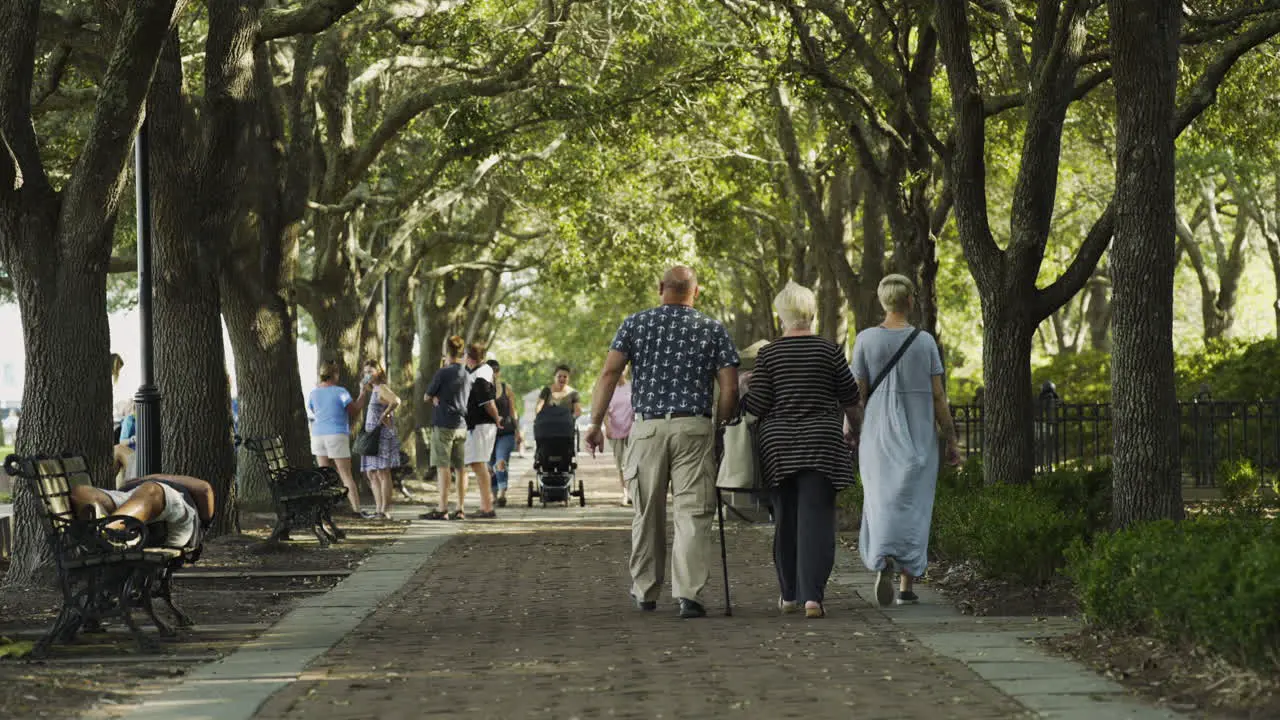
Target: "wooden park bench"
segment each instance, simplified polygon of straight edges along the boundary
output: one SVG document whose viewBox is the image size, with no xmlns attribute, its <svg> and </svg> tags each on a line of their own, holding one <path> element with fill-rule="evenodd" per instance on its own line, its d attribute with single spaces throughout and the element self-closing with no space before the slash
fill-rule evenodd
<svg viewBox="0 0 1280 720">
<path fill-rule="evenodd" d="M 163 547 L 148 540 L 167 536 L 161 523 L 146 525 L 131 517 L 116 516 L 98 517 L 91 507 L 77 515 L 71 503 L 72 486 L 92 484 L 83 456 L 46 457 L 9 455 L 4 464 L 7 474 L 32 483 L 43 508 L 42 518 L 56 561 L 57 581 L 63 597 L 61 610 L 53 625 L 33 649 L 33 656 L 42 656 L 54 641 L 72 642 L 79 631 L 100 631 L 103 621 L 118 617 L 130 630 L 143 650 L 154 645 L 134 621 L 134 610 L 144 610 L 161 635 L 173 635 L 176 631 L 157 615 L 153 603 L 157 598 L 165 603 L 183 628 L 193 623 L 172 601 L 171 582 L 173 571 L 198 560 L 202 547 L 188 548 Z M 121 543 L 120 538 L 109 539 L 104 531 L 106 524 L 123 522 L 128 538 L 142 541 Z"/>
<path fill-rule="evenodd" d="M 278 520 L 268 541 L 277 542 L 289 539 L 290 530 L 306 530 L 313 533 L 323 548 L 346 537 L 345 532 L 338 528 L 332 517 L 332 510 L 347 501 L 347 491 L 335 469 L 330 467 L 294 467 L 289 465 L 282 438 L 278 436 L 263 438 L 242 438 L 237 436 L 235 442 L 263 458 L 267 466 L 273 505 Z"/>
</svg>

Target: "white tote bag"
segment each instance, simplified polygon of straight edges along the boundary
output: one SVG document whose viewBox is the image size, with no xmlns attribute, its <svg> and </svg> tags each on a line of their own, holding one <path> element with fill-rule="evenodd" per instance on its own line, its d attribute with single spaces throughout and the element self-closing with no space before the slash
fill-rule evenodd
<svg viewBox="0 0 1280 720">
<path fill-rule="evenodd" d="M 745 412 L 739 419 L 725 426 L 723 440 L 723 453 L 718 472 L 716 487 L 723 490 L 740 491 L 756 491 L 761 487 L 761 470 L 755 437 L 757 418 Z"/>
</svg>

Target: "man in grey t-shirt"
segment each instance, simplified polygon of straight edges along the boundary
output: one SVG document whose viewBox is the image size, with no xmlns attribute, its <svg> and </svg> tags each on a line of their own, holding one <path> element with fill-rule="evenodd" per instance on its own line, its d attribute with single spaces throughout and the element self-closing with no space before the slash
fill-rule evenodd
<svg viewBox="0 0 1280 720">
<path fill-rule="evenodd" d="M 433 404 L 433 425 L 430 445 L 431 463 L 437 469 L 440 499 L 437 509 L 422 515 L 422 519 L 439 520 L 448 518 L 448 500 L 455 467 L 459 470 L 458 516 L 461 514 L 465 491 L 464 448 L 467 436 L 466 412 L 473 378 L 461 361 L 465 342 L 460 336 L 451 336 L 447 343 L 448 352 L 446 364 L 435 373 L 424 397 L 425 401 Z"/>
</svg>

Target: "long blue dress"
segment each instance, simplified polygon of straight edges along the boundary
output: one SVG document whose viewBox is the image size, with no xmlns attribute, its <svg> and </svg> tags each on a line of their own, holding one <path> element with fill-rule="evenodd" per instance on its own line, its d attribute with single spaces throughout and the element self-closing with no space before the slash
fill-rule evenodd
<svg viewBox="0 0 1280 720">
<path fill-rule="evenodd" d="M 872 570 L 884 569 L 886 556 L 896 559 L 898 567 L 919 578 L 927 568 L 928 542 L 939 464 L 939 453 L 933 406 L 932 377 L 944 374 L 939 351 L 933 336 L 922 332 L 872 395 L 865 410 L 859 449 L 859 464 L 864 496 L 859 548 L 865 566 Z M 853 369 L 855 376 L 870 385 L 911 333 L 912 328 L 891 329 L 876 327 L 858 333 L 854 351 Z"/>
</svg>

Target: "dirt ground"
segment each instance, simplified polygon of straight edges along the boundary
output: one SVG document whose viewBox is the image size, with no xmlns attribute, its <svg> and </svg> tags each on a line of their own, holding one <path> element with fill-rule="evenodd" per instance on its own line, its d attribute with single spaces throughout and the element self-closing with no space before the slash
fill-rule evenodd
<svg viewBox="0 0 1280 720">
<path fill-rule="evenodd" d="M 961 613 L 978 616 L 1033 616 L 1038 617 L 1078 615 L 1078 605 L 1069 582 L 1064 578 L 1057 578 L 1043 587 L 1026 586 L 1016 582 L 984 578 L 972 564 L 934 561 L 927 572 L 926 581 L 952 601 Z"/>
<path fill-rule="evenodd" d="M 175 577 L 174 600 L 197 624 L 179 638 L 163 641 L 158 651 L 141 653 L 133 639 L 119 628 L 109 628 L 106 634 L 82 635 L 73 646 L 54 645 L 47 657 L 39 661 L 0 659 L 0 718 L 71 718 L 98 702 L 117 702 L 148 687 L 179 677 L 196 664 L 216 659 L 256 636 L 290 610 L 299 600 L 333 586 L 343 578 L 338 575 L 305 575 L 306 571 L 351 570 L 373 549 L 395 539 L 403 529 L 404 523 L 369 521 L 357 518 L 339 518 L 337 522 L 349 534 L 346 541 L 322 550 L 311 536 L 274 548 L 264 545 L 272 517 L 254 514 L 242 517 L 243 534 L 209 540 L 199 562 L 190 568 L 194 575 Z M 56 616 L 61 598 L 53 587 L 0 591 L 0 636 L 15 641 L 36 641 Z M 199 573 L 275 571 L 297 572 L 294 577 L 199 578 Z"/>
<path fill-rule="evenodd" d="M 1069 636 L 1041 641 L 1048 649 L 1079 661 L 1151 700 L 1174 709 L 1214 718 L 1242 718 L 1250 720 L 1268 720 L 1280 717 L 1280 676 L 1244 671 L 1208 654 L 1191 649 L 1175 647 L 1153 639 L 1087 629 Z"/>
</svg>

